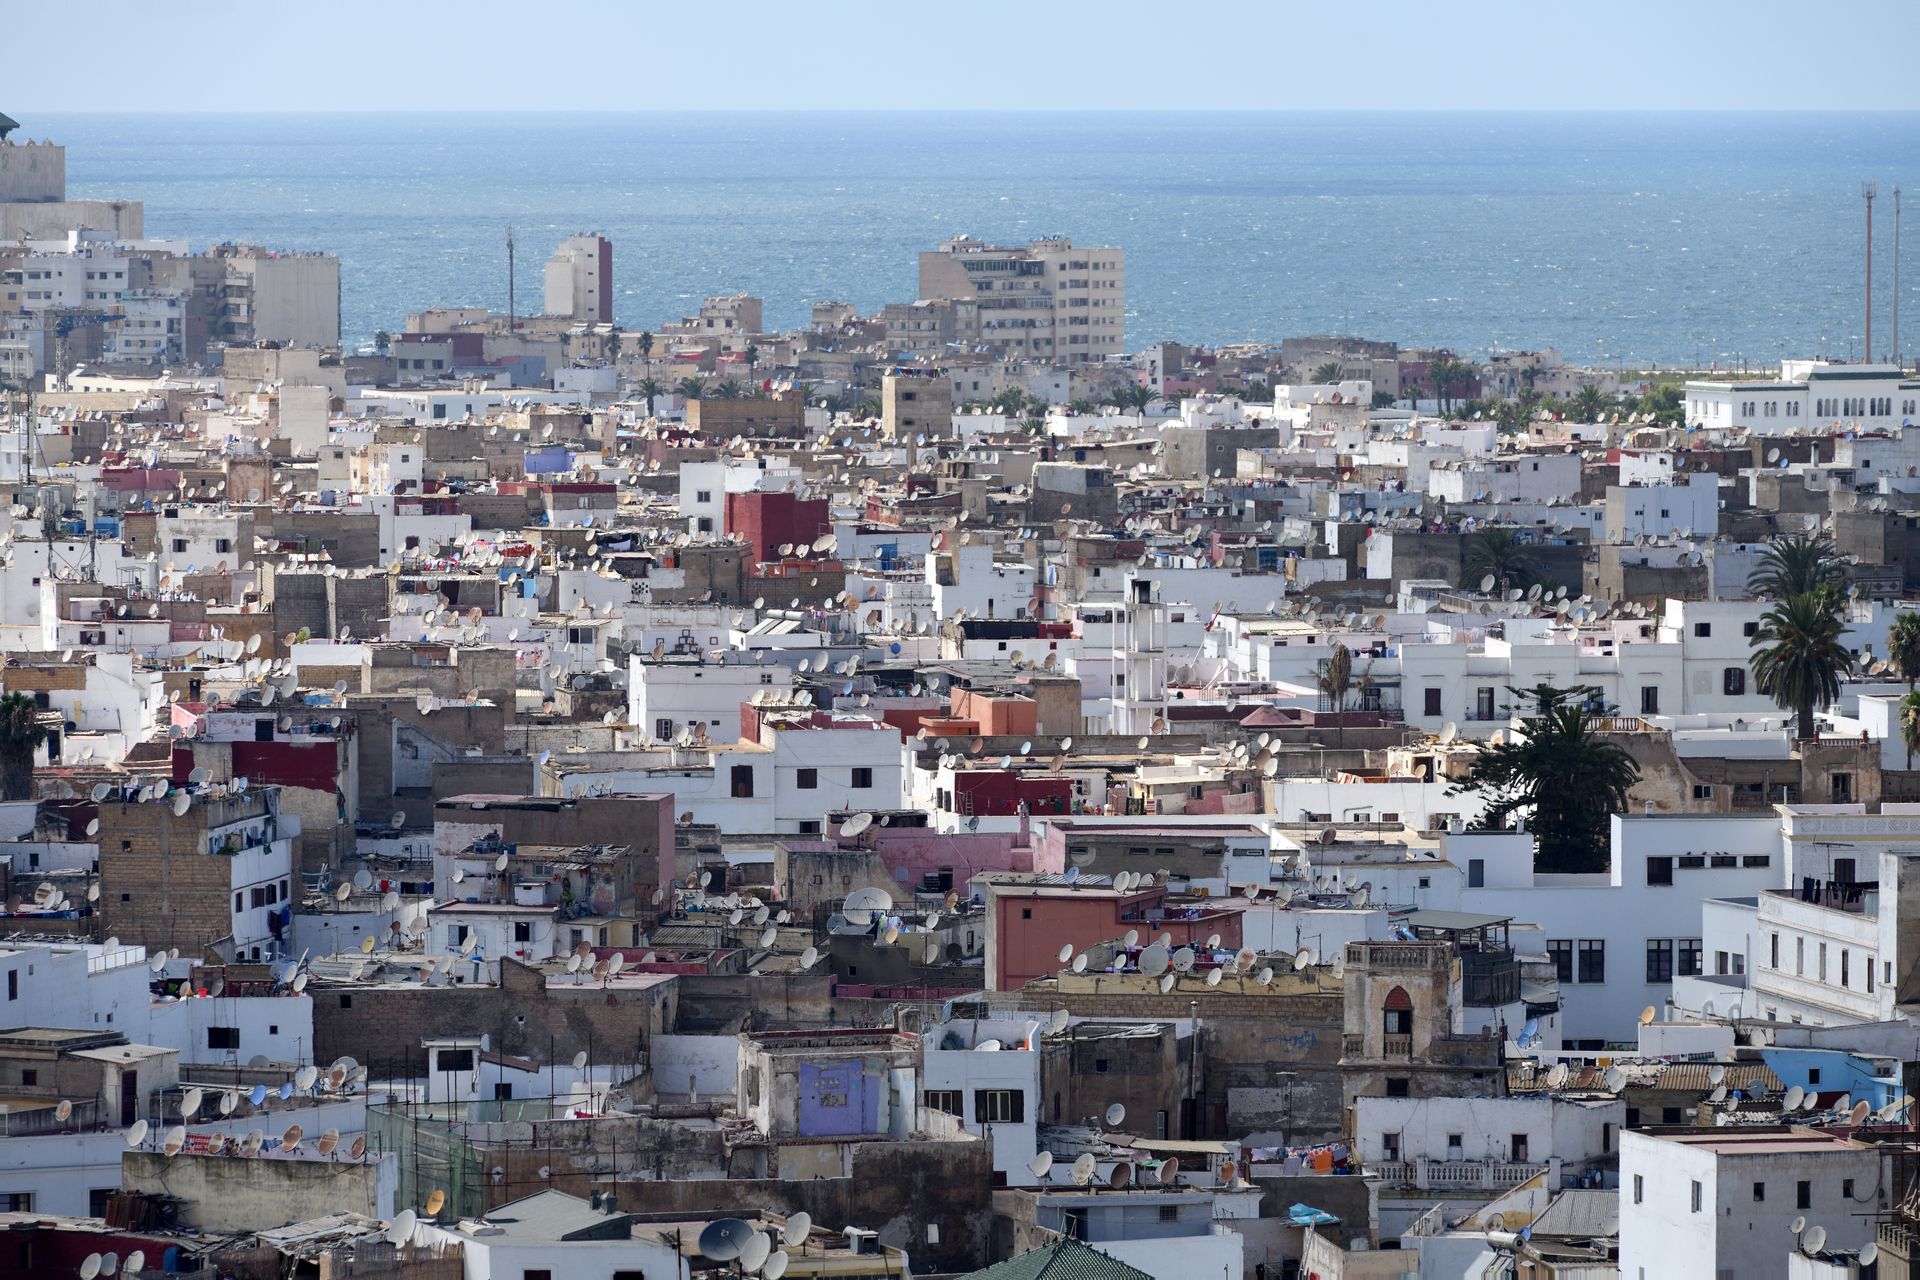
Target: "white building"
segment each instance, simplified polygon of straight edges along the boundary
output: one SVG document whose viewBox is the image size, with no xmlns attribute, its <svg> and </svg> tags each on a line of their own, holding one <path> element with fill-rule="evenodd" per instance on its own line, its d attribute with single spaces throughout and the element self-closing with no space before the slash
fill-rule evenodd
<svg viewBox="0 0 1920 1280">
<path fill-rule="evenodd" d="M 1797 1217 L 1825 1229 L 1829 1249 L 1853 1250 L 1875 1238 L 1874 1213 L 1885 1210 L 1901 1190 L 1887 1185 L 1892 1172 L 1886 1151 L 1832 1134 L 1786 1126 L 1739 1126 L 1683 1132 L 1628 1132 L 1621 1136 L 1619 1266 L 1620 1280 L 1659 1280 L 1680 1276 L 1733 1280 L 1785 1280 L 1798 1237 L 1788 1226 Z"/>
<path fill-rule="evenodd" d="M 930 1025 L 923 1037 L 921 1106 L 953 1116 L 968 1131 L 993 1142 L 993 1168 L 1011 1186 L 1043 1186 L 1047 1180 L 1033 1176 L 1028 1166 L 1038 1150 L 1037 1133 L 1043 1107 L 1040 1080 L 1040 1042 L 1045 1026 L 1036 1018 L 1012 1016 L 1005 1018 L 959 1020 Z"/>
<path fill-rule="evenodd" d="M 612 242 L 599 234 L 577 234 L 562 241 L 544 267 L 544 311 L 546 315 L 568 317 L 574 320 L 605 323 L 612 321 Z"/>
<path fill-rule="evenodd" d="M 464 1280 L 522 1280 L 539 1275 L 564 1276 L 571 1280 L 683 1280 L 691 1275 L 691 1260 L 666 1242 L 633 1235 L 634 1216 L 615 1207 L 604 1208 L 563 1192 L 549 1190 L 490 1209 L 483 1219 L 465 1220 L 449 1227 L 420 1222 L 412 1239 L 419 1244 L 442 1242 L 458 1245 L 464 1260 Z"/>
<path fill-rule="evenodd" d="M 1687 381 L 1684 391 L 1686 423 L 1711 430 L 1772 435 L 1900 427 L 1920 411 L 1920 382 L 1906 376 L 1898 366 L 1879 364 L 1841 364 L 1815 360 L 1784 361 L 1780 378 L 1727 381 Z"/>
</svg>

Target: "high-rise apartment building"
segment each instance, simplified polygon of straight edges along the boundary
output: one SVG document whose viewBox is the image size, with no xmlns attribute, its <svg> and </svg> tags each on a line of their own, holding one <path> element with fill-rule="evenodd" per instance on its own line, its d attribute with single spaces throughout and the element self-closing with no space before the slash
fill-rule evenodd
<svg viewBox="0 0 1920 1280">
<path fill-rule="evenodd" d="M 578 234 L 562 242 L 545 266 L 544 283 L 544 311 L 547 315 L 568 317 L 580 321 L 607 323 L 612 322 L 612 243 L 599 234 Z"/>
<path fill-rule="evenodd" d="M 975 306 L 954 309 L 955 343 L 990 350 L 1004 358 L 1076 364 L 1102 360 L 1124 352 L 1124 251 L 1114 247 L 1077 247 L 1065 236 L 1035 240 L 1024 247 L 996 247 L 965 235 L 942 242 L 936 250 L 919 255 L 921 300 L 969 300 Z"/>
</svg>

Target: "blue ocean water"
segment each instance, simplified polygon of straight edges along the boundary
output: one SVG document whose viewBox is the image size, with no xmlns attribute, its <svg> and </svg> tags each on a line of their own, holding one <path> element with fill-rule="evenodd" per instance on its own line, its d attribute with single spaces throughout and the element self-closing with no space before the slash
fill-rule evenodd
<svg viewBox="0 0 1920 1280">
<path fill-rule="evenodd" d="M 537 309 L 541 262 L 565 234 L 596 229 L 614 238 L 617 317 L 639 327 L 688 313 L 704 295 L 745 289 L 764 298 L 770 326 L 802 325 L 814 300 L 844 299 L 864 310 L 915 296 L 917 252 L 958 231 L 998 241 L 1058 233 L 1127 250 L 1127 344 L 1164 338 L 1208 343 L 1338 331 L 1461 350 L 1555 345 L 1572 359 L 1625 365 L 1771 362 L 1786 354 L 1859 355 L 1863 325 L 1861 179 L 1877 179 L 1875 348 L 1884 355 L 1890 334 L 1892 191 L 1904 177 L 1920 181 L 1920 114 L 618 114 L 34 115 L 10 103 L 29 135 L 66 142 L 72 195 L 144 199 L 149 235 L 335 251 L 342 259 L 346 338 L 361 343 L 424 304 L 506 305 L 505 227 L 516 230 L 520 309 Z M 1920 259 L 1902 280 L 1908 327 L 1920 339 Z"/>
</svg>

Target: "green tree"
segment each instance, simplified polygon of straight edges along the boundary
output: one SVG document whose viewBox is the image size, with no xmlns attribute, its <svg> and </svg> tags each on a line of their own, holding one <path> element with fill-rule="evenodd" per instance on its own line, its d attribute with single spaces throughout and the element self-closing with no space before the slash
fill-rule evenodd
<svg viewBox="0 0 1920 1280">
<path fill-rule="evenodd" d="M 374 345 L 377 351 L 384 353 L 389 351 L 392 341 L 392 335 L 387 330 L 379 330 L 374 336 Z"/>
<path fill-rule="evenodd" d="M 605 346 L 607 357 L 610 362 L 617 363 L 622 345 L 622 336 L 617 327 L 610 331 Z"/>
<path fill-rule="evenodd" d="M 1448 413 L 1454 401 L 1452 393 L 1455 389 L 1464 390 L 1471 385 L 1474 375 L 1473 369 L 1469 364 L 1449 356 L 1443 356 L 1431 362 L 1428 367 L 1428 373 L 1436 398 L 1439 402 L 1442 414 Z"/>
<path fill-rule="evenodd" d="M 1125 411 L 1142 412 L 1156 397 L 1148 387 L 1136 384 L 1130 384 L 1118 388 L 1107 396 L 1105 402 Z"/>
<path fill-rule="evenodd" d="M 1577 421 L 1584 423 L 1593 423 L 1598 421 L 1599 416 L 1606 406 L 1607 398 L 1596 383 L 1583 384 L 1571 400 L 1571 409 Z"/>
<path fill-rule="evenodd" d="M 1329 384 L 1341 381 L 1342 367 L 1338 361 L 1326 361 L 1313 368 L 1309 376 L 1309 382 L 1313 384 Z"/>
<path fill-rule="evenodd" d="M 876 398 L 869 396 L 859 400 L 853 407 L 852 413 L 855 418 L 864 419 L 879 418 L 882 413 L 882 406 Z"/>
<path fill-rule="evenodd" d="M 1531 704 L 1510 740 L 1481 748 L 1469 775 L 1451 794 L 1479 795 L 1488 802 L 1476 829 L 1503 830 L 1524 819 L 1536 842 L 1536 869 L 1543 872 L 1574 873 L 1605 871 L 1610 864 L 1610 826 L 1612 815 L 1626 810 L 1630 790 L 1640 777 L 1637 764 L 1623 748 L 1599 735 L 1598 689 L 1587 687 L 1560 688 L 1543 684 L 1525 690 L 1509 688 L 1517 703 L 1509 711 Z"/>
<path fill-rule="evenodd" d="M 1898 719 L 1899 729 L 1906 752 L 1907 766 L 1911 770 L 1916 750 L 1920 750 L 1920 692 L 1911 692 L 1902 698 L 1899 704 Z"/>
<path fill-rule="evenodd" d="M 1634 410 L 1659 425 L 1678 425 L 1683 421 L 1685 410 L 1682 388 L 1676 384 L 1663 384 L 1652 388 L 1639 398 Z"/>
<path fill-rule="evenodd" d="M 675 391 L 689 401 L 700 399 L 705 391 L 706 384 L 704 379 L 690 376 L 681 379 L 675 386 Z"/>
<path fill-rule="evenodd" d="M 750 371 L 756 367 L 760 352 L 757 345 L 749 344 L 745 350 L 745 357 Z"/>
<path fill-rule="evenodd" d="M 1797 533 L 1773 539 L 1761 555 L 1747 582 L 1747 589 L 1752 594 L 1783 599 L 1824 589 L 1836 589 L 1843 580 L 1845 571 L 1832 541 L 1824 534 Z"/>
<path fill-rule="evenodd" d="M 718 400 L 733 400 L 742 398 L 744 394 L 744 389 L 738 381 L 728 378 L 714 385 L 708 392 L 711 397 Z"/>
<path fill-rule="evenodd" d="M 655 337 L 651 331 L 643 331 L 638 340 L 638 345 L 643 359 L 650 359 L 655 343 Z"/>
<path fill-rule="evenodd" d="M 1516 531 L 1503 528 L 1487 528 L 1474 535 L 1467 545 L 1463 556 L 1462 585 L 1473 589 L 1487 576 L 1494 577 L 1494 589 L 1504 592 L 1515 587 L 1526 587 L 1541 579 L 1540 567 L 1530 548 L 1521 541 Z"/>
<path fill-rule="evenodd" d="M 23 693 L 9 693 L 0 697 L 0 796 L 9 802 L 28 800 L 33 798 L 33 773 L 35 753 L 48 736 L 47 729 L 38 720 L 38 710 L 31 696 Z"/>
<path fill-rule="evenodd" d="M 1842 679 L 1854 669 L 1854 655 L 1845 645 L 1839 594 L 1825 587 L 1780 599 L 1762 618 L 1760 627 L 1751 641 L 1753 670 L 1758 691 L 1772 698 L 1779 707 L 1796 713 L 1798 737 L 1809 740 L 1815 736 L 1815 712 L 1839 699 Z"/>
<path fill-rule="evenodd" d="M 1888 657 L 1899 675 L 1908 683 L 1911 693 L 1920 679 L 1920 613 L 1905 611 L 1896 615 L 1890 633 L 1888 645 Z"/>
<path fill-rule="evenodd" d="M 653 417 L 656 398 L 663 393 L 665 389 L 660 381 L 652 377 L 648 377 L 641 380 L 634 389 L 646 400 L 648 417 Z"/>
</svg>

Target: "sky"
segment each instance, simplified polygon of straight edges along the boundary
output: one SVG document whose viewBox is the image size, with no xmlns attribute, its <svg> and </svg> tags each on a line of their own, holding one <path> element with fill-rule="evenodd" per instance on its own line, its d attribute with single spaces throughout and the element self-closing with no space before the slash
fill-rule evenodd
<svg viewBox="0 0 1920 1280">
<path fill-rule="evenodd" d="M 1920 81 L 1904 63 L 1912 0 L 1738 0 L 1395 0 L 1185 4 L 1128 0 L 968 0 L 937 4 L 856 0 L 729 0 L 698 4 L 603 0 L 325 1 L 312 5 L 276 0 L 97 0 L 84 6 L 0 0 L 0 45 L 47 51 L 33 58 L 1 57 L 0 112 L 115 111 L 562 110 L 1920 110 Z"/>
</svg>

